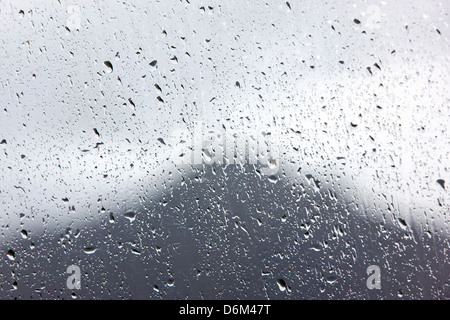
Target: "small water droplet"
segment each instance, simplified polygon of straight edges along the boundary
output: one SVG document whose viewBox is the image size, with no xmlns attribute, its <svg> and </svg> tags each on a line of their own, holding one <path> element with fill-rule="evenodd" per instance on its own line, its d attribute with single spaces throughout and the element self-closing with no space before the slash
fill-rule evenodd
<svg viewBox="0 0 450 320">
<path fill-rule="evenodd" d="M 132 222 L 135 220 L 136 216 L 135 212 L 126 212 L 124 215 L 124 217 L 128 219 L 131 223 Z"/>
<path fill-rule="evenodd" d="M 277 282 L 277 284 L 279 288 L 279 290 L 283 292 L 284 291 L 286 290 L 286 284 L 284 280 L 283 279 L 279 279 Z"/>
<path fill-rule="evenodd" d="M 98 249 L 94 247 L 86 247 L 85 249 L 84 247 L 84 252 L 89 255 L 92 254 L 94 254 Z"/>
<path fill-rule="evenodd" d="M 10 249 L 9 251 L 8 249 L 7 255 L 8 259 L 12 261 L 15 261 L 15 253 L 14 251 Z"/>
<path fill-rule="evenodd" d="M 113 71 L 113 67 L 110 61 L 104 61 L 105 66 L 109 67 L 108 68 L 108 73 L 114 72 Z"/>
<path fill-rule="evenodd" d="M 28 234 L 26 230 L 21 230 L 21 234 L 23 239 L 27 239 L 28 238 Z"/>
</svg>

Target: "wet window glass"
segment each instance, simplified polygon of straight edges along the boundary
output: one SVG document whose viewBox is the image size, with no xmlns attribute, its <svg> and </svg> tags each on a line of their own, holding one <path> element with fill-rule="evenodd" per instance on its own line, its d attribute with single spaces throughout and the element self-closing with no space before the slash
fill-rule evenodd
<svg viewBox="0 0 450 320">
<path fill-rule="evenodd" d="M 450 299 L 449 223 L 450 204 L 449 65 L 449 3 L 445 1 L 283 1 L 205 1 L 189 0 L 149 1 L 0 1 L 0 299 Z"/>
</svg>

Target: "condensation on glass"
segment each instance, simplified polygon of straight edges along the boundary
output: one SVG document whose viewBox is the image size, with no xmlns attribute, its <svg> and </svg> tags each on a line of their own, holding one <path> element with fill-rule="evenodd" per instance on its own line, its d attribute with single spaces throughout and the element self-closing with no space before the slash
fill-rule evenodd
<svg viewBox="0 0 450 320">
<path fill-rule="evenodd" d="M 159 299 L 450 299 L 449 226 L 449 57 L 449 3 L 445 1 L 203 1 L 0 1 L 0 299 L 104 299 L 108 298 Z"/>
</svg>

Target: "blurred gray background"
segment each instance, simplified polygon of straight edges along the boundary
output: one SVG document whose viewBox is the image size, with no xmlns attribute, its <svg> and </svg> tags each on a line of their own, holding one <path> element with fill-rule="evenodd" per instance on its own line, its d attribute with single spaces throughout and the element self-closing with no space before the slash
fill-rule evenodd
<svg viewBox="0 0 450 320">
<path fill-rule="evenodd" d="M 170 1 L 0 1 L 0 298 L 9 299 L 446 299 L 450 298 L 449 229 L 449 95 L 449 3 L 444 1 Z M 206 142 L 209 133 L 241 132 L 249 139 L 262 132 L 276 150 L 277 173 L 262 175 L 263 165 L 250 163 L 248 152 L 242 164 L 208 163 L 219 151 Z M 381 271 L 381 289 L 367 289 L 368 266 L 377 264 Z M 66 285 L 70 264 L 81 268 L 81 288 L 71 290 Z M 191 150 L 200 151 L 201 164 L 192 162 Z M 174 150 L 184 150 L 183 162 Z M 189 133 L 185 139 L 179 136 L 180 131 Z M 200 135 L 200 150 L 194 145 Z"/>
</svg>

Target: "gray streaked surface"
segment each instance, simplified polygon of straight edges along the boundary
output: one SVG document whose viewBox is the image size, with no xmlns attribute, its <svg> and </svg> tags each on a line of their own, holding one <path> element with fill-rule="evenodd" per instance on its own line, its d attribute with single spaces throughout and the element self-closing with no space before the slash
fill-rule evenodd
<svg viewBox="0 0 450 320">
<path fill-rule="evenodd" d="M 225 1 L 212 4 L 193 1 L 143 2 L 77 2 L 77 8 L 68 10 L 72 3 L 4 1 L 0 3 L 0 90 L 2 98 L 0 121 L 0 223 L 1 227 L 0 298 L 71 298 L 72 291 L 65 288 L 67 266 L 77 263 L 83 272 L 82 289 L 76 292 L 79 298 L 449 298 L 449 230 L 448 159 L 450 151 L 447 127 L 450 114 L 447 90 L 449 74 L 448 3 L 435 1 L 357 2 L 274 1 L 264 2 Z M 202 122 L 204 131 L 277 132 L 280 169 L 275 179 L 260 174 L 258 165 L 191 166 L 174 164 L 173 150 L 177 129 L 195 133 L 195 123 Z M 366 268 L 373 263 L 382 269 L 382 290 L 366 289 Z M 282 291 L 276 282 L 282 279 L 290 289 Z M 15 252 L 14 262 L 7 256 L 8 249 Z M 85 254 L 85 248 L 96 248 L 95 253 Z"/>
</svg>

